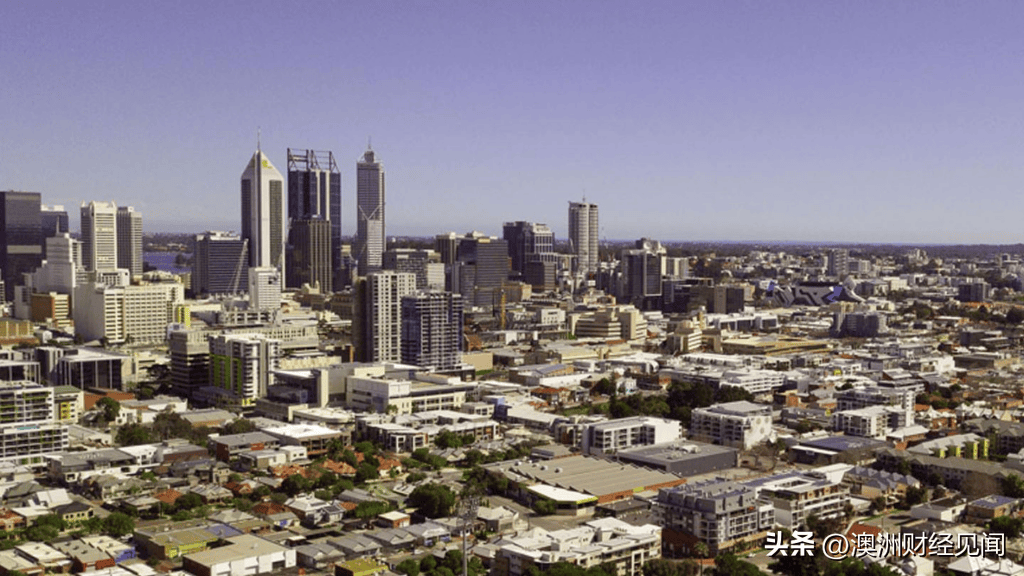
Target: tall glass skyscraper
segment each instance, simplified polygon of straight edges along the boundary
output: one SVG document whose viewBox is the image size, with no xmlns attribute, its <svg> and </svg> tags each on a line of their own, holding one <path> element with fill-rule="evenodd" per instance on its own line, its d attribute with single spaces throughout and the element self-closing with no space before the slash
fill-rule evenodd
<svg viewBox="0 0 1024 576">
<path fill-rule="evenodd" d="M 261 150 L 257 150 L 245 169 L 241 177 L 242 239 L 248 240 L 249 260 L 250 267 L 271 267 L 283 270 L 285 219 L 283 200 L 283 177 Z"/>
<path fill-rule="evenodd" d="M 0 269 L 5 286 L 4 296 L 6 301 L 13 301 L 15 285 L 22 285 L 22 274 L 32 272 L 42 263 L 43 241 L 40 218 L 41 198 L 40 193 L 7 191 L 0 193 Z"/>
<path fill-rule="evenodd" d="M 340 286 L 342 229 L 341 216 L 341 175 L 332 152 L 324 151 L 288 149 L 288 215 L 290 219 L 287 286 L 300 288 L 302 283 L 319 282 L 322 291 L 332 291 L 332 285 Z"/>
<path fill-rule="evenodd" d="M 382 270 L 382 257 L 385 246 L 385 178 L 382 164 L 376 160 L 372 149 L 368 149 L 364 154 L 362 161 L 357 162 L 357 238 L 356 253 L 359 275 Z"/>
</svg>

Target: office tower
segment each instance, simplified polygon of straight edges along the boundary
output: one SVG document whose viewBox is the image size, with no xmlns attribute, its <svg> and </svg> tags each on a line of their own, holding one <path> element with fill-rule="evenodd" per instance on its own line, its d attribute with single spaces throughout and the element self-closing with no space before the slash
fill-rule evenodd
<svg viewBox="0 0 1024 576">
<path fill-rule="evenodd" d="M 142 251 L 143 247 L 142 234 L 142 215 L 132 207 L 118 207 L 116 220 L 117 234 L 117 267 L 129 270 L 131 276 L 140 276 L 143 271 L 143 260 Z"/>
<path fill-rule="evenodd" d="M 208 340 L 209 333 L 199 330 L 176 330 L 169 333 L 168 338 L 168 350 L 170 358 L 170 379 L 172 390 L 177 394 L 190 398 L 195 390 L 208 385 L 209 381 L 209 360 L 210 348 Z"/>
<path fill-rule="evenodd" d="M 248 241 L 249 267 L 271 267 L 281 269 L 286 265 L 283 260 L 285 224 L 283 189 L 283 177 L 260 150 L 256 151 L 241 176 L 242 238 Z"/>
<path fill-rule="evenodd" d="M 81 231 L 83 262 L 83 266 L 87 271 L 110 270 L 118 268 L 117 207 L 114 202 L 91 201 L 87 204 L 83 203 L 81 207 Z"/>
<path fill-rule="evenodd" d="M 528 222 L 518 221 L 516 222 L 506 222 L 503 226 L 503 238 L 508 244 L 511 269 L 513 273 L 523 276 L 526 272 L 527 263 L 537 261 L 554 263 L 558 257 L 554 252 L 554 234 L 546 224 L 537 224 Z"/>
<path fill-rule="evenodd" d="M 597 204 L 584 202 L 569 202 L 569 237 L 571 248 L 577 259 L 577 272 L 584 275 L 594 274 L 597 270 L 599 254 L 598 247 L 599 229 Z"/>
<path fill-rule="evenodd" d="M 332 223 L 326 220 L 312 218 L 299 220 L 292 219 L 289 231 L 287 278 L 287 286 L 291 288 L 300 288 L 304 285 L 317 286 L 322 293 L 333 292 L 333 278 L 331 229 Z M 340 249 L 337 254 L 340 258 Z"/>
<path fill-rule="evenodd" d="M 398 362 L 401 358 L 401 299 L 416 290 L 415 274 L 384 271 L 369 273 L 366 278 L 363 325 L 365 342 L 362 348 L 367 362 Z"/>
<path fill-rule="evenodd" d="M 282 342 L 259 334 L 244 334 L 242 335 L 220 335 L 210 339 L 209 343 L 210 385 L 229 392 L 231 401 L 227 403 L 229 408 L 244 410 L 254 407 L 256 400 L 266 396 L 267 388 L 275 382 L 273 372 L 278 368 Z"/>
<path fill-rule="evenodd" d="M 620 256 L 621 268 L 620 283 L 618 293 L 622 301 L 630 303 L 643 310 L 659 309 L 662 292 L 662 280 L 665 270 L 666 249 L 657 241 L 644 238 L 636 241 L 634 249 L 623 250 Z"/>
<path fill-rule="evenodd" d="M 357 223 L 356 256 L 359 276 L 382 269 L 382 256 L 385 245 L 385 178 L 382 164 L 375 159 L 375 153 L 369 148 L 364 154 L 362 161 L 357 163 Z"/>
<path fill-rule="evenodd" d="M 194 294 L 235 294 L 245 291 L 248 284 L 248 258 L 247 241 L 232 233 L 212 231 L 196 236 L 192 268 L 191 285 Z"/>
<path fill-rule="evenodd" d="M 249 268 L 248 288 L 250 309 L 257 310 L 275 310 L 281 307 L 281 288 L 282 284 L 280 271 L 275 268 L 263 267 L 263 268 Z"/>
<path fill-rule="evenodd" d="M 418 292 L 401 298 L 401 362 L 435 370 L 453 370 L 461 367 L 461 358 L 463 315 L 462 296 L 448 292 Z"/>
<path fill-rule="evenodd" d="M 435 235 L 435 251 L 440 255 L 440 261 L 446 266 L 451 266 L 456 261 L 458 245 L 462 237 L 453 231 L 448 233 Z"/>
<path fill-rule="evenodd" d="M 508 278 L 509 264 L 507 243 L 503 240 L 471 233 L 462 238 L 458 246 L 456 263 L 453 265 L 449 283 L 451 291 L 461 293 L 466 302 L 473 306 L 490 307 L 500 305 L 502 287 Z"/>
<path fill-rule="evenodd" d="M 9 301 L 13 299 L 15 286 L 22 285 L 23 274 L 32 272 L 41 264 L 43 251 L 40 218 L 41 194 L 32 192 L 5 191 L 0 193 L 0 270 L 4 287 L 4 300 Z"/>
<path fill-rule="evenodd" d="M 66 232 L 45 239 L 45 249 L 47 257 L 40 267 L 32 273 L 32 288 L 39 292 L 56 292 L 69 295 L 73 293 L 80 276 L 84 276 L 81 264 L 82 258 L 80 242 L 72 238 Z"/>
<path fill-rule="evenodd" d="M 329 237 L 327 249 L 330 256 L 329 265 L 333 285 L 342 286 L 341 277 L 342 264 L 340 247 L 342 242 L 341 174 L 332 152 L 328 151 L 302 150 L 288 149 L 288 216 L 291 221 L 317 219 L 329 222 Z M 322 282 L 321 288 L 328 291 L 330 286 L 325 288 Z M 318 276 L 323 272 L 316 272 L 312 276 Z"/>
<path fill-rule="evenodd" d="M 45 260 L 48 256 L 45 240 L 52 237 L 69 232 L 69 219 L 68 214 L 62 205 L 53 206 L 47 206 L 43 205 L 40 212 L 41 232 L 44 243 L 43 248 L 43 257 Z"/>
<path fill-rule="evenodd" d="M 417 289 L 426 290 L 443 290 L 445 285 L 444 266 L 440 261 L 439 253 L 431 250 L 396 248 L 386 251 L 383 255 L 382 263 L 384 269 L 399 272 L 408 272 L 416 275 L 416 283 Z"/>
<path fill-rule="evenodd" d="M 76 287 L 72 300 L 76 333 L 88 340 L 105 339 L 111 343 L 158 344 L 165 340 L 168 325 L 175 321 L 175 310 L 184 302 L 184 286 L 176 281 L 142 285 L 110 285 L 100 281 L 85 283 Z"/>
<path fill-rule="evenodd" d="M 43 204 L 40 208 L 40 215 L 41 231 L 44 239 L 55 236 L 62 233 L 66 233 L 70 232 L 69 225 L 69 216 L 63 205 L 47 206 Z"/>
</svg>

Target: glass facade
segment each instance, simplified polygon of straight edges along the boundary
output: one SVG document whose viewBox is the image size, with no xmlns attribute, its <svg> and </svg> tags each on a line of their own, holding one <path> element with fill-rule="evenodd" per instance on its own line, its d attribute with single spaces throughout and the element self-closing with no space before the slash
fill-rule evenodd
<svg viewBox="0 0 1024 576">
<path fill-rule="evenodd" d="M 0 222 L 3 226 L 0 232 L 0 268 L 4 282 L 6 301 L 12 301 L 14 293 L 14 287 L 23 283 L 22 275 L 33 271 L 41 265 L 43 240 L 40 217 L 41 196 L 38 192 L 0 192 Z"/>
</svg>

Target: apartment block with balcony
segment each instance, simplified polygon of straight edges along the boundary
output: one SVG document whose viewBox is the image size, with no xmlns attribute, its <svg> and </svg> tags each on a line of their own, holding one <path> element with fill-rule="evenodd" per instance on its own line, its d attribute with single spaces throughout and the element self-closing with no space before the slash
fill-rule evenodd
<svg viewBox="0 0 1024 576">
<path fill-rule="evenodd" d="M 848 502 L 851 488 L 839 479 L 831 479 L 818 472 L 787 472 L 742 483 L 758 492 L 759 498 L 771 503 L 774 507 L 776 522 L 787 528 L 794 529 L 805 525 L 808 517 L 814 515 L 821 519 L 835 518 L 843 515 L 845 506 Z"/>
<path fill-rule="evenodd" d="M 692 554 L 697 543 L 703 543 L 713 556 L 745 543 L 760 541 L 775 524 L 775 509 L 771 502 L 759 499 L 754 488 L 722 479 L 711 480 L 662 489 L 658 492 L 657 507 L 664 528 L 663 541 L 666 556 L 678 556 Z"/>
<path fill-rule="evenodd" d="M 772 436 L 772 414 L 770 406 L 743 401 L 738 401 L 715 405 L 710 407 L 693 409 L 691 416 L 690 437 L 695 440 L 747 450 Z"/>
<path fill-rule="evenodd" d="M 630 448 L 671 442 L 682 438 L 681 426 L 678 421 L 651 417 L 631 417 L 590 424 L 583 430 L 581 446 L 584 454 L 612 453 Z"/>
</svg>

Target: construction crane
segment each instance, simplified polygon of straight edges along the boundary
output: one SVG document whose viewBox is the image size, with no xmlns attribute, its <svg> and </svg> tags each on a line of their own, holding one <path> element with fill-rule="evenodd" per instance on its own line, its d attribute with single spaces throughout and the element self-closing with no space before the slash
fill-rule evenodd
<svg viewBox="0 0 1024 576">
<path fill-rule="evenodd" d="M 232 285 L 232 294 L 238 294 L 238 285 L 240 281 L 241 270 L 244 262 L 247 256 L 248 238 L 243 239 L 242 249 L 240 252 L 239 258 L 236 264 Z"/>
</svg>

